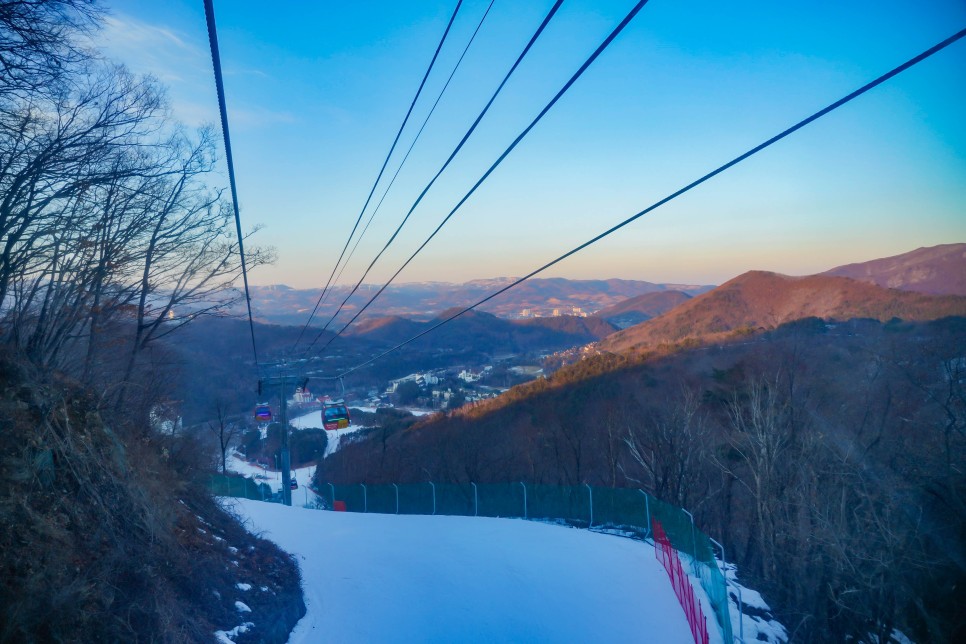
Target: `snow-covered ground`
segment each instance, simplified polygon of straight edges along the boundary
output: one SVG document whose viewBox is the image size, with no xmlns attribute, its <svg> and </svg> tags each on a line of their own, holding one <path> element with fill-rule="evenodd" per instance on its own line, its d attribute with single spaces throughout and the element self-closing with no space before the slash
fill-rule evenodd
<svg viewBox="0 0 966 644">
<path fill-rule="evenodd" d="M 770 608 L 759 592 L 741 585 L 736 578 L 736 567 L 732 564 L 728 564 L 725 575 L 730 582 L 728 589 L 730 600 L 730 611 L 733 633 L 737 637 L 742 634 L 744 642 L 787 642 L 789 637 L 783 625 L 773 618 Z M 739 613 L 738 600 L 740 594 L 742 613 Z M 743 614 L 743 621 L 740 620 Z"/>
<path fill-rule="evenodd" d="M 327 457 L 339 449 L 341 438 L 347 435 L 368 427 L 355 424 L 351 424 L 349 427 L 337 430 L 332 430 L 327 433 L 328 439 L 325 455 Z M 297 417 L 290 421 L 290 425 L 296 429 L 322 428 L 322 420 L 321 411 L 317 410 Z"/>
<path fill-rule="evenodd" d="M 281 473 L 271 470 L 267 470 L 257 465 L 248 462 L 238 452 L 232 452 L 227 459 L 227 470 L 253 478 L 256 482 L 268 484 L 274 493 L 281 490 Z M 316 464 L 291 470 L 299 486 L 297 490 L 292 490 L 292 499 L 293 505 L 316 507 L 317 499 L 321 498 L 306 486 L 315 476 Z"/>
<path fill-rule="evenodd" d="M 239 499 L 225 499 L 252 528 L 297 557 L 302 571 L 307 613 L 290 636 L 290 644 L 317 642 L 602 642 L 620 641 L 677 643 L 692 642 L 687 621 L 652 546 L 641 541 L 523 520 L 441 516 L 404 516 L 316 511 Z M 717 629 L 709 623 L 712 642 L 721 642 Z"/>
</svg>

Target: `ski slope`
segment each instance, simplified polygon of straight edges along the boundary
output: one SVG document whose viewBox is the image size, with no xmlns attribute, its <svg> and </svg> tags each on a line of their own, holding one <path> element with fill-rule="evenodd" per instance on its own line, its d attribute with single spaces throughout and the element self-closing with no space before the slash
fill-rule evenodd
<svg viewBox="0 0 966 644">
<path fill-rule="evenodd" d="M 328 442 L 324 457 L 327 457 L 339 449 L 342 437 L 368 427 L 352 424 L 348 427 L 336 430 L 331 430 L 327 432 Z M 317 410 L 296 417 L 288 422 L 294 429 L 322 428 L 323 424 L 321 411 Z"/>
<path fill-rule="evenodd" d="M 325 642 L 639 642 L 686 643 L 692 641 L 687 621 L 651 545 L 626 538 L 522 520 L 467 517 L 387 515 L 319 511 L 239 499 L 226 499 L 250 528 L 296 556 L 302 571 L 307 613 L 291 634 L 290 644 Z M 721 641 L 716 629 L 711 627 L 713 643 Z"/>
</svg>

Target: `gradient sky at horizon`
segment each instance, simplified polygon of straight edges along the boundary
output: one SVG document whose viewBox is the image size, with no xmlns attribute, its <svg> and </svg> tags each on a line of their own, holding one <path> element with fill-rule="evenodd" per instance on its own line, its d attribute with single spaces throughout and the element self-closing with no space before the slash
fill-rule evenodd
<svg viewBox="0 0 966 644">
<path fill-rule="evenodd" d="M 652 0 L 400 277 L 399 281 L 454 281 L 525 274 L 966 26 L 966 2 L 677 2 Z M 752 268 L 802 275 L 932 245 L 966 240 L 966 48 L 966 39 L 558 266 L 543 276 L 640 279 L 657 282 L 719 283 Z M 325 283 L 455 5 L 455 1 L 283 3 L 215 0 L 243 225 L 264 225 L 253 243 L 277 247 L 279 261 L 252 274 L 252 283 L 320 287 Z M 396 243 L 365 281 L 382 282 L 399 266 L 634 4 L 633 0 L 567 0 L 465 148 L 418 208 Z M 341 281 L 354 283 L 484 104 L 553 2 L 496 0 L 480 33 Z M 154 74 L 168 86 L 173 114 L 191 126 L 218 122 L 202 0 L 105 0 L 111 14 L 99 39 L 107 54 L 139 72 Z M 387 172 L 390 177 L 490 0 L 466 0 Z"/>
</svg>

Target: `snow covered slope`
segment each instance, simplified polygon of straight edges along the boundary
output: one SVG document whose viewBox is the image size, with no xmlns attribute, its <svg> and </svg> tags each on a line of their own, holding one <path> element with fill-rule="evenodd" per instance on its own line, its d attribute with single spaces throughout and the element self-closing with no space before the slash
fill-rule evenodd
<svg viewBox="0 0 966 644">
<path fill-rule="evenodd" d="M 302 570 L 307 612 L 291 636 L 290 643 L 331 642 L 639 642 L 686 643 L 692 641 L 685 617 L 651 545 L 626 538 L 520 520 L 442 516 L 403 516 L 315 511 L 247 500 L 226 500 L 257 531 L 297 557 Z M 711 641 L 720 640 L 714 627 Z"/>
</svg>

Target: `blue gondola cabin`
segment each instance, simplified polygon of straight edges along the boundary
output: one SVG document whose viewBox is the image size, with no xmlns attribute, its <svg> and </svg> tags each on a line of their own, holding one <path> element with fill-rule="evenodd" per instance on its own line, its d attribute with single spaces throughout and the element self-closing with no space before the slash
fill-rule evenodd
<svg viewBox="0 0 966 644">
<path fill-rule="evenodd" d="M 271 407 L 266 404 L 258 404 L 255 409 L 255 420 L 262 422 L 272 422 L 272 414 Z"/>
</svg>

